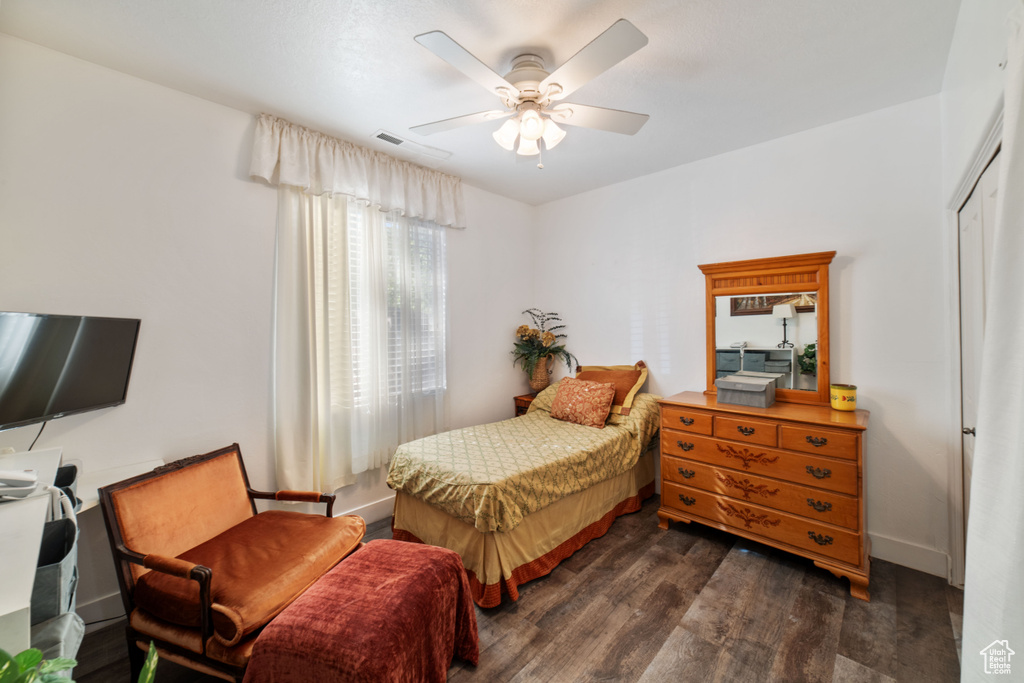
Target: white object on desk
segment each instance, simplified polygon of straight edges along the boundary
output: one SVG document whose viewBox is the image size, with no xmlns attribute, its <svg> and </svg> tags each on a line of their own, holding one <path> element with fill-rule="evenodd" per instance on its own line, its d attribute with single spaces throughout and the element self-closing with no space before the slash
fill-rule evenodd
<svg viewBox="0 0 1024 683">
<path fill-rule="evenodd" d="M 34 488 L 38 480 L 38 476 L 35 470 L 31 469 L 14 469 L 12 470 L 0 470 L 0 486 L 11 487 L 24 487 L 30 485 Z"/>
<path fill-rule="evenodd" d="M 56 447 L 32 451 L 26 451 L 8 454 L 0 454 L 0 470 L 34 470 L 37 474 L 37 481 L 43 485 L 32 495 L 39 495 L 45 486 L 53 484 L 61 461 L 62 447 Z"/>
<path fill-rule="evenodd" d="M 49 496 L 34 495 L 22 500 L 0 503 L 0 543 L 4 548 L 4 560 L 0 565 L 0 647 L 10 653 L 17 653 L 30 647 L 30 603 L 44 524 L 50 502 Z"/>
</svg>

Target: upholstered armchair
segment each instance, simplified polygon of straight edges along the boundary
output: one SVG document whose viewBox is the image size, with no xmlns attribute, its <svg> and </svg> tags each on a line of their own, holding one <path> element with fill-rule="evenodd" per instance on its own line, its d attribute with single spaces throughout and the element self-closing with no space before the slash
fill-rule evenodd
<svg viewBox="0 0 1024 683">
<path fill-rule="evenodd" d="M 171 463 L 147 473 L 100 489 L 100 498 L 129 624 L 126 630 L 133 681 L 137 678 L 151 640 L 155 643 L 161 657 L 214 676 L 241 682 L 257 634 L 266 624 L 361 543 L 366 523 L 359 516 L 332 517 L 334 496 L 315 492 L 281 491 L 272 494 L 251 490 L 238 444 Z M 256 513 L 255 499 L 326 503 L 326 516 L 276 510 Z"/>
</svg>

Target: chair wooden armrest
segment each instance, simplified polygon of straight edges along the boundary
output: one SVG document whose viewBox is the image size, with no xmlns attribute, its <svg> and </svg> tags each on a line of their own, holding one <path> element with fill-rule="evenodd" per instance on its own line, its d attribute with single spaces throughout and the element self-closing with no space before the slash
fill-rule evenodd
<svg viewBox="0 0 1024 683">
<path fill-rule="evenodd" d="M 141 565 L 151 570 L 177 577 L 196 581 L 199 585 L 200 601 L 201 633 L 201 653 L 205 655 L 207 641 L 213 634 L 211 589 L 212 570 L 206 566 L 195 564 L 176 558 L 155 554 L 149 554 L 145 555 L 131 550 L 122 545 L 117 545 L 116 549 L 118 558 L 131 563 Z"/>
<path fill-rule="evenodd" d="M 255 499 L 285 501 L 317 503 L 326 503 L 327 507 L 324 515 L 331 518 L 333 511 L 333 507 L 336 497 L 334 494 L 329 494 L 313 491 L 284 490 L 273 492 L 263 492 L 254 490 L 249 488 L 248 493 L 251 498 Z"/>
</svg>

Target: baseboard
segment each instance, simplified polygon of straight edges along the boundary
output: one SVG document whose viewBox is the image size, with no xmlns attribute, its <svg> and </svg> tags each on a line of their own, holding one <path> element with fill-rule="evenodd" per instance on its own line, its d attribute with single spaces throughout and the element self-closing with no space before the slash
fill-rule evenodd
<svg viewBox="0 0 1024 683">
<path fill-rule="evenodd" d="M 365 505 L 342 512 L 336 512 L 335 515 L 359 515 L 369 524 L 391 517 L 394 510 L 395 495 L 391 494 L 385 498 L 379 500 Z"/>
<path fill-rule="evenodd" d="M 76 612 L 86 624 L 86 634 L 107 626 L 114 620 L 125 618 L 124 608 L 120 593 L 118 592 L 95 599 L 87 603 L 77 605 Z"/>
<path fill-rule="evenodd" d="M 871 542 L 871 555 L 880 559 L 944 578 L 948 580 L 949 576 L 950 559 L 948 554 L 940 551 L 878 534 L 869 534 Z"/>
</svg>

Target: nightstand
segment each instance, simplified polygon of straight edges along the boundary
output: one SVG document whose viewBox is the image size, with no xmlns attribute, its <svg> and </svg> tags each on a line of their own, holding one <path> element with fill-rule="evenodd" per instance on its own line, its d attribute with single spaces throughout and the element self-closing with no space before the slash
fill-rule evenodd
<svg viewBox="0 0 1024 683">
<path fill-rule="evenodd" d="M 515 411 L 515 416 L 517 417 L 525 414 L 537 394 L 526 394 L 514 397 Z"/>
</svg>

